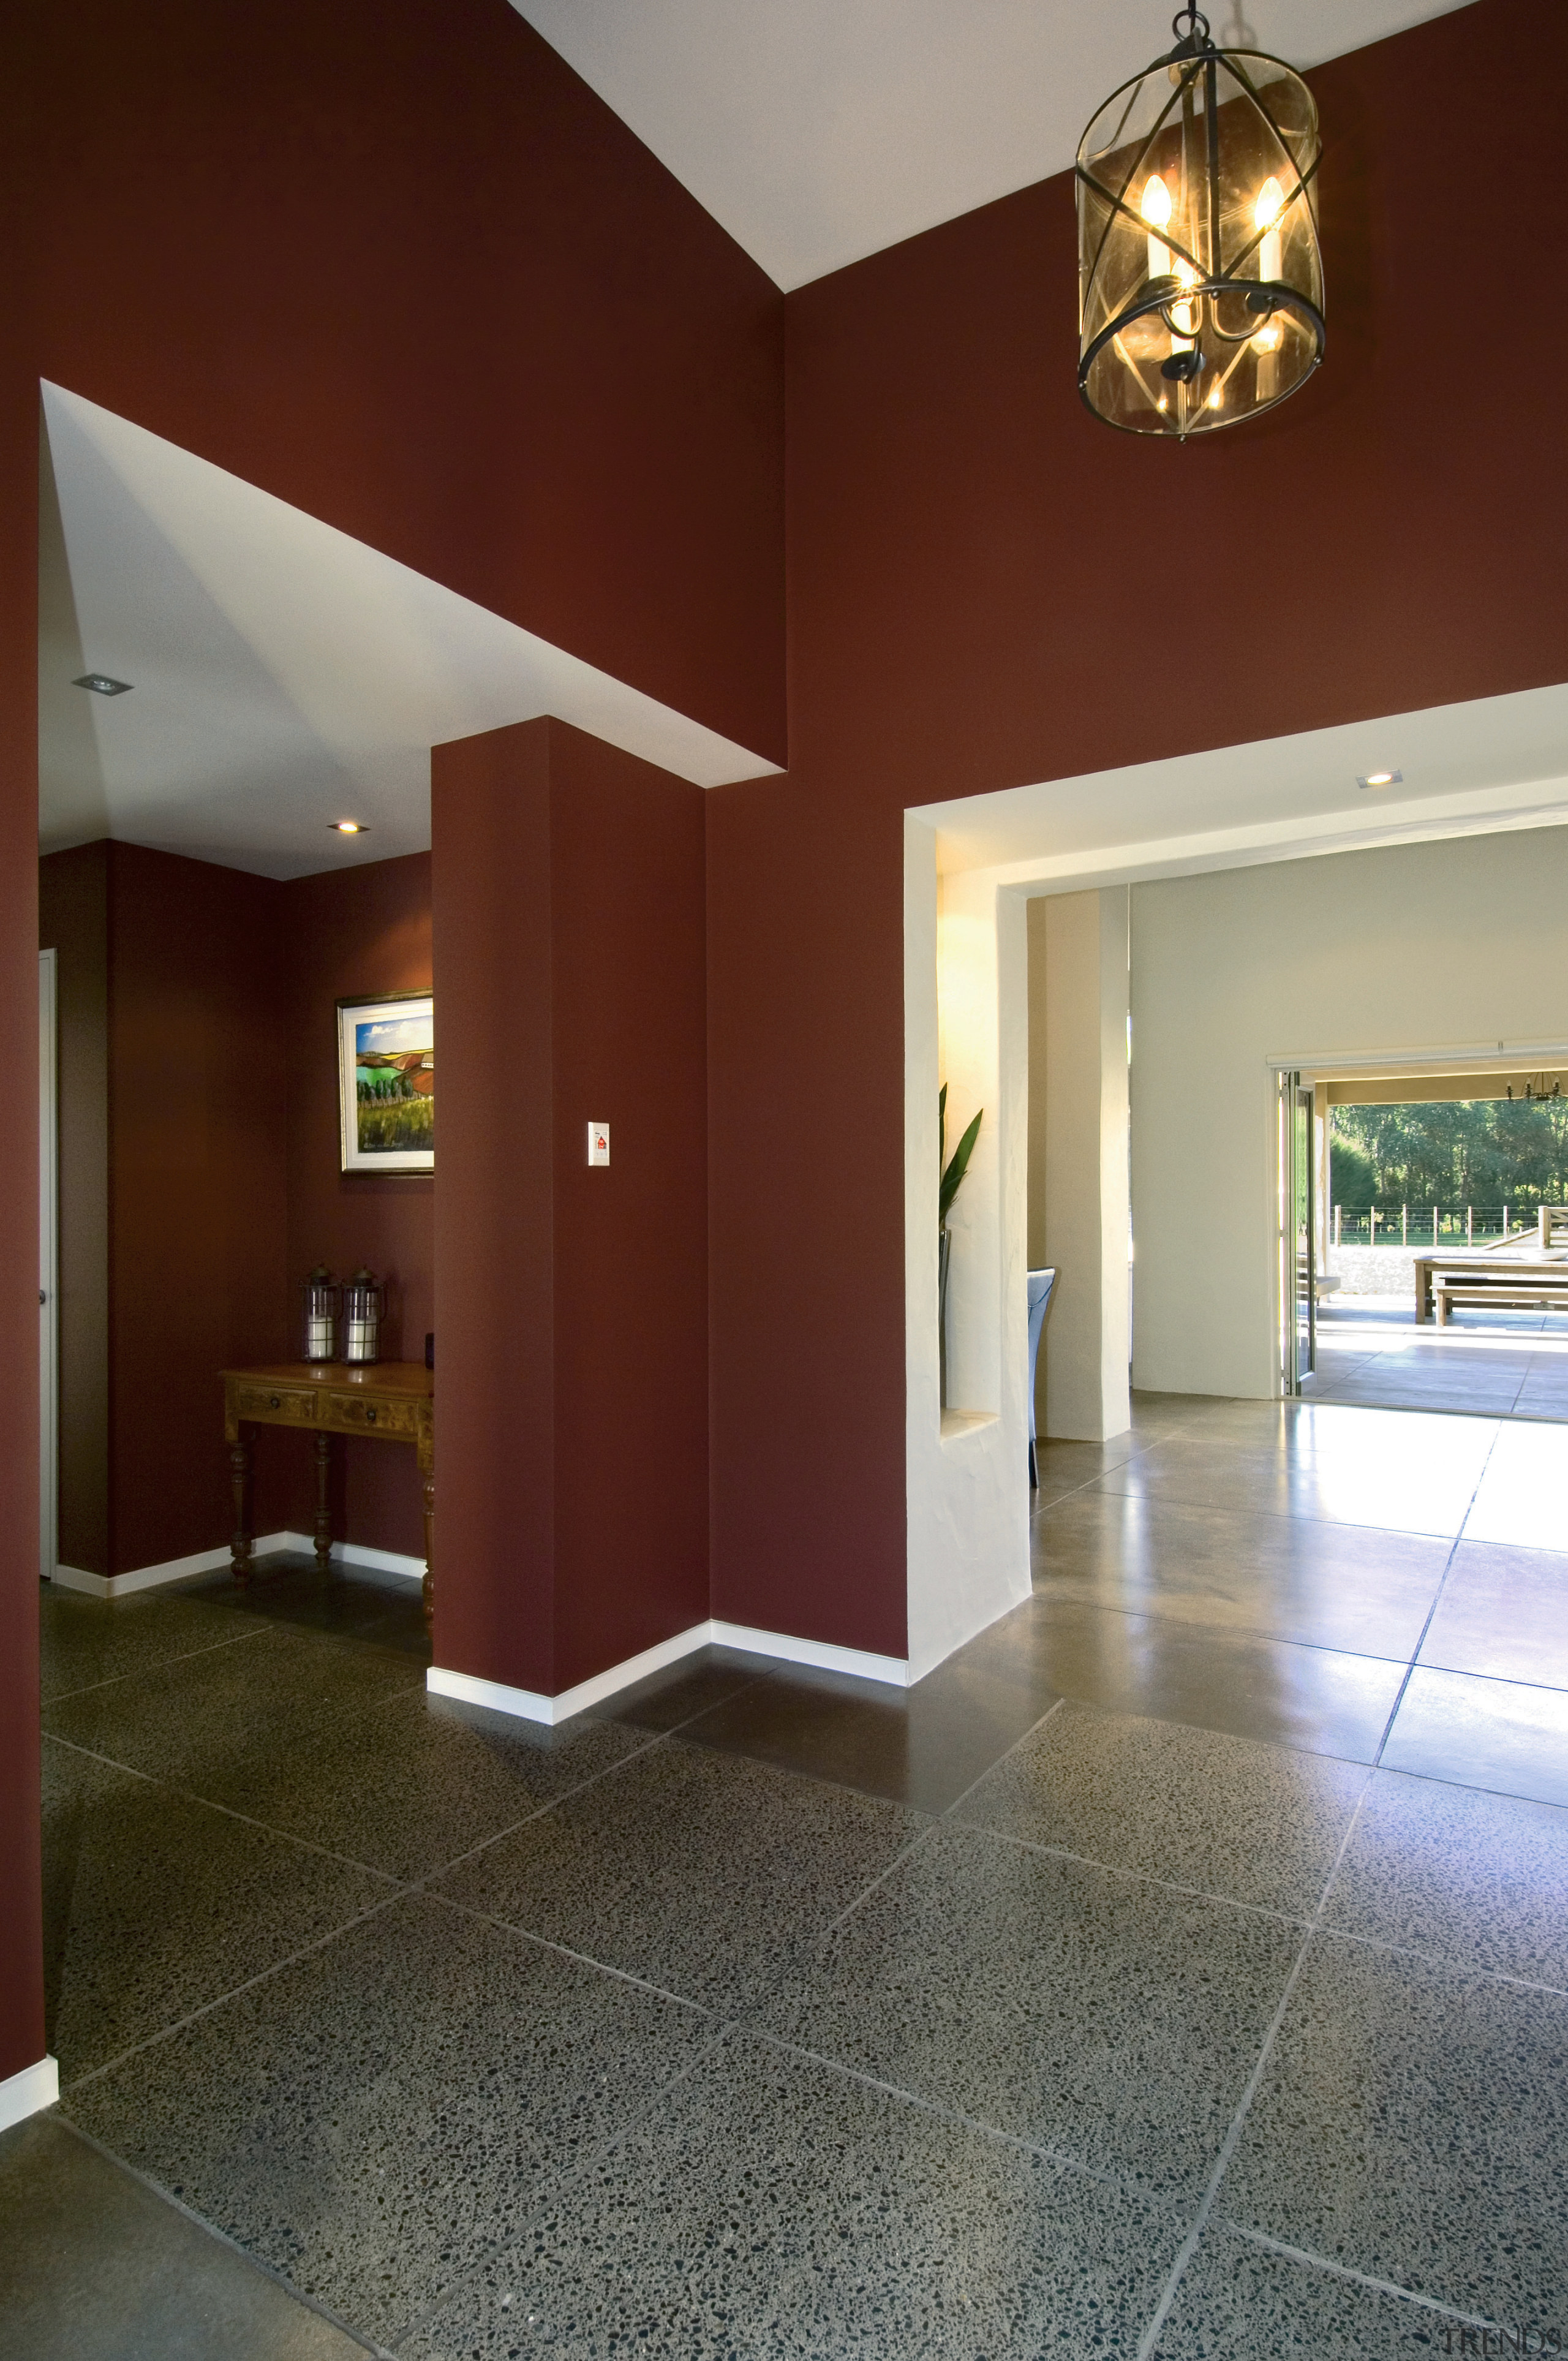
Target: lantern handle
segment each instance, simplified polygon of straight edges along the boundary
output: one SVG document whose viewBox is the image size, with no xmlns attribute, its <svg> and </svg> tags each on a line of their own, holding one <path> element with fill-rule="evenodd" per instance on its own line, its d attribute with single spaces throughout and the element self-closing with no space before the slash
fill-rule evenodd
<svg viewBox="0 0 1568 2361">
<path fill-rule="evenodd" d="M 1209 20 L 1195 5 L 1190 5 L 1179 11 L 1172 20 L 1171 28 L 1179 45 L 1172 55 L 1194 55 L 1213 46 Z"/>
</svg>

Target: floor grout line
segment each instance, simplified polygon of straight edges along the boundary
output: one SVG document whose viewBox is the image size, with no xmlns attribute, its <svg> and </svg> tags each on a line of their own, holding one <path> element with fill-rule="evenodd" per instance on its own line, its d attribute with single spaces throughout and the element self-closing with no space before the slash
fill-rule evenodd
<svg viewBox="0 0 1568 2361">
<path fill-rule="evenodd" d="M 1478 2314 L 1468 2312 L 1418 2291 L 1340 2263 L 1311 2249 L 1301 2248 L 1249 2227 L 1228 2216 L 1216 2217 L 1221 2226 L 1247 2242 L 1334 2277 L 1415 2305 L 1442 2317 L 1450 2318 L 1472 2326 L 1496 2330 L 1497 2324 Z"/>
<path fill-rule="evenodd" d="M 1075 1851 L 1068 1847 L 1052 1845 L 969 1819 L 953 1822 L 954 1826 L 972 1834 L 989 1838 L 1046 1859 L 1061 1860 L 1187 1899 L 1199 1899 L 1223 1908 L 1239 1910 L 1285 1927 L 1307 1928 L 1311 1923 L 1310 1914 L 1293 1913 L 1162 1878 L 1157 1874 Z"/>
<path fill-rule="evenodd" d="M 1185 2273 L 1214 2207 L 1222 2181 L 1234 2154 L 1320 1926 L 1342 1863 L 1351 1843 L 1372 1778 L 1371 1769 L 1352 1811 L 1305 1937 L 1294 1960 L 1255 2061 L 1210 2175 L 1191 2224 L 1174 2260 L 1158 2304 L 1137 2345 L 1135 2361 L 1150 2361 Z"/>
<path fill-rule="evenodd" d="M 352 1856 L 341 1853 L 195 1790 L 188 1788 L 160 1773 L 148 1772 L 49 1732 L 44 1732 L 45 1741 L 158 1787 L 189 1804 L 217 1813 L 293 1848 L 380 1879 L 401 1889 L 408 1881 Z"/>
<path fill-rule="evenodd" d="M 132 2059 L 159 2046 L 240 1996 L 313 1955 L 356 1927 L 369 1921 L 408 1896 L 405 1889 L 400 1887 L 288 1955 L 147 2037 L 60 2086 L 62 2102 Z"/>
<path fill-rule="evenodd" d="M 1421 1652 L 1445 1591 L 1463 1537 L 1497 1447 L 1497 1437 L 1494 1434 L 1475 1479 L 1468 1504 L 1444 1564 L 1442 1573 L 1387 1719 L 1374 1760 L 1375 1765 L 1380 1765 L 1419 1662 Z"/>
<path fill-rule="evenodd" d="M 196 2227 L 214 2238 L 277 2286 L 306 2310 L 327 2321 L 379 2361 L 396 2361 L 395 2356 L 315 2297 L 297 2287 L 281 2272 L 186 2202 L 155 2177 L 140 2170 L 67 2116 L 58 2118 L 66 2132 L 118 2169 L 124 2172 Z"/>
<path fill-rule="evenodd" d="M 150 1673 L 160 1671 L 171 1664 L 184 1663 L 266 1636 L 270 1627 L 263 1624 L 258 1630 L 233 1634 L 227 1639 L 210 1642 L 198 1648 L 156 1657 L 146 1663 L 73 1689 L 52 1692 L 40 1698 L 40 1711 L 47 1711 L 65 1703 Z"/>
</svg>

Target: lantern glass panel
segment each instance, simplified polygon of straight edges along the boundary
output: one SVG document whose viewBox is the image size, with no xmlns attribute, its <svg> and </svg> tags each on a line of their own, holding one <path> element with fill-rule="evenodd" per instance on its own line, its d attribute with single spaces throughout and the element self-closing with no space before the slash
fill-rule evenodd
<svg viewBox="0 0 1568 2361">
<path fill-rule="evenodd" d="M 1085 131 L 1078 159 L 1080 291 L 1080 391 L 1095 413 L 1130 431 L 1182 437 L 1234 423 L 1286 398 L 1310 373 L 1322 352 L 1323 285 L 1317 214 L 1319 135 L 1315 104 L 1302 79 L 1283 62 L 1252 51 L 1204 49 L 1158 63 L 1107 102 Z"/>
<path fill-rule="evenodd" d="M 302 1286 L 302 1310 L 303 1358 L 310 1363 L 329 1363 L 334 1358 L 340 1304 L 340 1289 L 326 1267 L 318 1267 L 308 1275 Z"/>
<path fill-rule="evenodd" d="M 349 1363 L 373 1363 L 378 1358 L 378 1333 L 384 1301 L 384 1290 L 368 1270 L 362 1269 L 344 1285 L 344 1360 Z"/>
</svg>

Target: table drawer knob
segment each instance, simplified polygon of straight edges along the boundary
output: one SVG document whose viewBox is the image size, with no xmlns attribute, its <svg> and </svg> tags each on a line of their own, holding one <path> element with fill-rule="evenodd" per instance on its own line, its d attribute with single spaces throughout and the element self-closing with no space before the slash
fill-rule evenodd
<svg viewBox="0 0 1568 2361">
<path fill-rule="evenodd" d="M 377 1418 L 376 1409 L 372 1408 L 367 1411 L 367 1423 L 371 1424 L 376 1423 Z"/>
<path fill-rule="evenodd" d="M 280 1408 L 280 1398 L 275 1394 L 269 1397 L 269 1407 L 274 1410 Z"/>
</svg>

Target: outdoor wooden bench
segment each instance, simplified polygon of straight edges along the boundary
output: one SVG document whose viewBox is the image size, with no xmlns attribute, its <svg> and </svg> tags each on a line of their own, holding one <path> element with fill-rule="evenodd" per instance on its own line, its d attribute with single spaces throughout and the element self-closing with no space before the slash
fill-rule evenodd
<svg viewBox="0 0 1568 2361">
<path fill-rule="evenodd" d="M 1568 1268 L 1557 1274 L 1508 1271 L 1499 1267 L 1494 1275 L 1475 1270 L 1437 1272 L 1431 1280 L 1437 1326 L 1446 1325 L 1449 1310 L 1466 1305 L 1495 1309 L 1552 1309 L 1568 1311 Z"/>
</svg>

